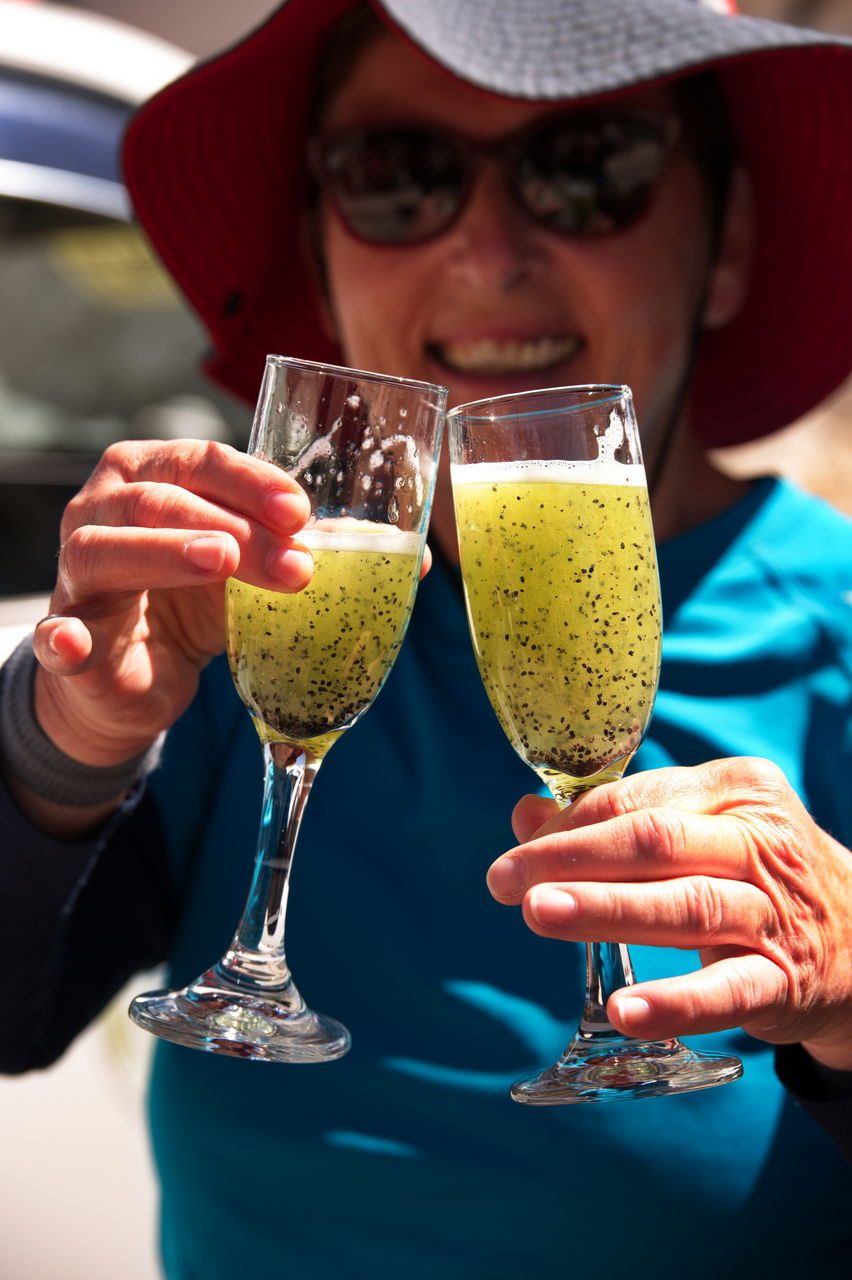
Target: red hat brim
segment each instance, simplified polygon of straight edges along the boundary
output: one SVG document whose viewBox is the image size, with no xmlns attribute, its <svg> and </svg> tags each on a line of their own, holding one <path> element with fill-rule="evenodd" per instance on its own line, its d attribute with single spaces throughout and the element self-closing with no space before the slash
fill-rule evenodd
<svg viewBox="0 0 852 1280">
<path fill-rule="evenodd" d="M 691 392 L 692 422 L 709 445 L 736 444 L 775 431 L 813 408 L 841 384 L 852 368 L 849 290 L 852 273 L 852 43 L 772 23 L 721 15 L 680 0 L 658 0 L 649 8 L 667 21 L 648 30 L 649 5 L 632 0 L 577 0 L 572 6 L 559 2 L 558 15 L 575 14 L 572 45 L 587 50 L 574 68 L 554 37 L 542 50 L 538 77 L 530 73 L 530 50 L 521 44 L 513 57 L 504 39 L 498 66 L 478 38 L 471 80 L 499 93 L 561 101 L 581 101 L 713 66 L 720 74 L 740 152 L 751 174 L 757 211 L 757 243 L 748 300 L 732 324 L 701 335 Z M 123 146 L 125 176 L 139 220 L 211 337 L 208 373 L 250 403 L 255 399 L 268 351 L 339 364 L 345 358 L 323 329 L 306 223 L 309 189 L 305 152 L 314 71 L 328 31 L 354 0 L 290 0 L 243 41 L 165 88 L 134 117 Z M 466 65 L 461 3 L 446 7 L 448 26 L 419 30 L 413 0 L 385 0 L 376 11 L 452 71 Z M 622 33 L 628 58 L 591 57 L 617 13 L 636 29 Z M 474 37 L 483 20 L 483 0 L 475 0 L 469 34 Z M 516 0 L 518 22 L 537 0 Z M 576 30 L 581 18 L 587 29 L 584 43 Z"/>
</svg>

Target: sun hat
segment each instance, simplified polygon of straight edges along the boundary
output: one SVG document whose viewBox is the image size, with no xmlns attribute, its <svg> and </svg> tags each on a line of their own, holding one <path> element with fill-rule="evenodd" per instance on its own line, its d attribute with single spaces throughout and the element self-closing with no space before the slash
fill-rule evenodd
<svg viewBox="0 0 852 1280">
<path fill-rule="evenodd" d="M 751 175 L 755 193 L 757 240 L 749 294 L 741 313 L 728 326 L 702 334 L 692 380 L 691 419 L 707 444 L 718 446 L 751 440 L 778 429 L 817 406 L 852 370 L 852 230 L 852 40 L 739 15 L 728 0 L 370 0 L 379 16 L 452 73 L 493 92 L 514 97 L 570 103 L 588 101 L 714 67 L 725 95 L 737 148 Z M 245 39 L 166 87 L 134 116 L 124 142 L 124 173 L 137 215 L 163 261 L 206 326 L 213 346 L 205 365 L 212 377 L 251 403 L 256 397 L 267 351 L 341 363 L 342 354 L 324 332 L 303 226 L 310 188 L 305 156 L 313 78 L 329 30 L 356 0 L 288 0 Z"/>
</svg>

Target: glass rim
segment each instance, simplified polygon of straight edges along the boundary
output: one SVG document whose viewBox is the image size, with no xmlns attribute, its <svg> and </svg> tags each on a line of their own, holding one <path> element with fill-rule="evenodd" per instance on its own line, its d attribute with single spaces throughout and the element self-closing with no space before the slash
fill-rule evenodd
<svg viewBox="0 0 852 1280">
<path fill-rule="evenodd" d="M 342 377 L 347 375 L 379 384 L 388 384 L 434 391 L 448 395 L 449 391 L 447 387 L 426 381 L 411 379 L 399 376 L 358 369 L 348 366 L 339 366 L 326 362 L 321 362 L 274 354 L 266 354 L 265 365 L 279 368 L 287 366 L 308 371 L 321 372 Z"/>
<path fill-rule="evenodd" d="M 632 391 L 628 384 L 605 384 L 579 384 L 535 389 L 479 399 L 456 406 L 447 411 L 447 419 L 464 417 L 475 422 L 496 421 L 511 418 L 515 419 L 564 413 L 568 409 L 591 408 L 613 403 L 628 398 L 632 403 Z M 539 409 L 532 407 L 523 412 L 499 413 L 499 405 L 512 401 L 533 401 L 539 397 L 548 397 L 567 392 L 600 393 L 600 399 L 592 399 L 572 405 L 563 405 L 549 409 Z M 497 414 L 470 412 L 488 406 L 497 406 Z"/>
</svg>

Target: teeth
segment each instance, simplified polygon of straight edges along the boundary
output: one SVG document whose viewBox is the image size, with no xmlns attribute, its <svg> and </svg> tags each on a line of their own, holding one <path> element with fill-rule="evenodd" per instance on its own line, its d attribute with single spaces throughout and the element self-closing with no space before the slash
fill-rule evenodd
<svg viewBox="0 0 852 1280">
<path fill-rule="evenodd" d="M 499 340 L 487 338 L 450 343 L 440 348 L 440 354 L 445 363 L 460 372 L 507 373 L 517 371 L 526 371 L 549 367 L 570 357 L 578 347 L 580 341 L 575 337 L 563 337 L 544 336 L 527 340 Z"/>
</svg>

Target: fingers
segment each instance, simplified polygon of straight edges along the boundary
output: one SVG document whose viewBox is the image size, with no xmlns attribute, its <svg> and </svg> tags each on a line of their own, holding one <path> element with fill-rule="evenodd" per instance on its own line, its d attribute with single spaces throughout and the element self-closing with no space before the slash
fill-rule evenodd
<svg viewBox="0 0 852 1280">
<path fill-rule="evenodd" d="M 240 485 L 236 483 L 227 500 L 217 500 L 178 485 L 161 482 L 124 482 L 98 488 L 83 501 L 73 500 L 93 523 L 108 525 L 134 525 L 144 527 L 191 527 L 229 530 L 238 538 L 245 538 L 252 526 L 257 524 L 281 536 L 295 533 L 303 527 L 310 513 L 307 496 L 300 489 L 294 494 L 278 490 L 263 492 L 248 509 L 240 505 Z M 242 469 L 237 467 L 237 478 Z"/>
<path fill-rule="evenodd" d="M 763 837 L 777 828 L 777 814 L 783 808 L 800 807 L 778 767 L 763 759 L 741 758 L 711 762 L 691 768 L 669 768 L 645 772 L 592 789 L 561 811 L 540 797 L 524 797 L 512 817 L 521 845 L 496 861 L 488 872 L 488 883 L 493 895 L 503 902 L 518 902 L 534 884 L 562 880 L 649 880 L 673 875 L 708 874 L 742 880 L 756 873 L 756 846 Z"/>
<path fill-rule="evenodd" d="M 643 809 L 667 809 L 708 815 L 758 808 L 765 802 L 776 803 L 780 791 L 790 792 L 782 771 L 769 761 L 751 756 L 712 761 L 692 767 L 671 767 L 632 774 L 618 781 L 592 788 L 579 797 L 569 806 L 552 815 L 538 835 L 549 834 L 558 830 L 575 830 L 605 822 Z"/>
<path fill-rule="evenodd" d="M 608 941 L 704 950 L 720 946 L 754 946 L 755 939 L 770 939 L 775 930 L 771 903 L 764 893 L 752 885 L 705 876 L 693 876 L 641 885 L 606 885 L 590 883 L 535 886 L 524 901 L 524 919 L 533 931 L 543 936 L 583 942 Z"/>
<path fill-rule="evenodd" d="M 103 593 L 173 587 L 192 587 L 208 581 L 220 581 L 236 573 L 254 585 L 277 591 L 299 591 L 311 580 L 313 562 L 309 551 L 292 539 L 275 539 L 244 528 L 241 540 L 233 533 L 201 527 L 196 533 L 191 524 L 182 528 L 164 529 L 90 524 L 75 530 L 62 547 L 59 564 L 61 595 L 53 600 L 54 610 L 61 609 L 62 600 L 81 601 Z"/>
<path fill-rule="evenodd" d="M 521 798 L 512 814 L 512 829 L 519 843 L 530 841 L 538 830 L 550 819 L 558 815 L 561 811 L 556 801 L 550 797 L 532 794 Z"/>
<path fill-rule="evenodd" d="M 772 1025 L 782 1012 L 789 995 L 789 983 L 784 971 L 769 958 L 755 953 L 725 958 L 683 977 L 656 980 L 621 989 L 612 996 L 607 1005 L 608 1016 L 619 1031 L 632 1037 L 658 1039 L 681 1035 L 709 1033 L 742 1025 L 751 1032 L 772 1040 Z"/>
<path fill-rule="evenodd" d="M 62 521 L 59 583 L 52 604 L 55 613 L 78 613 L 77 606 L 92 597 L 116 591 L 195 586 L 204 581 L 221 581 L 232 574 L 256 587 L 273 591 L 300 591 L 311 579 L 314 564 L 309 551 L 297 536 L 310 517 L 310 502 L 302 487 L 282 469 L 218 443 L 188 440 L 165 442 L 126 442 L 109 447 L 82 491 L 69 503 Z M 427 553 L 422 572 L 430 566 Z"/>
<path fill-rule="evenodd" d="M 736 758 L 687 769 L 659 770 L 602 786 L 580 798 L 565 812 L 526 797 L 513 818 L 521 844 L 496 861 L 488 872 L 489 889 L 501 902 L 521 904 L 527 925 L 542 936 L 585 942 L 633 943 L 699 950 L 703 970 L 686 976 L 638 985 L 612 995 L 608 1005 L 609 1018 L 624 1034 L 655 1038 L 741 1026 L 750 1034 L 774 1043 L 805 1042 L 843 1068 L 852 1060 L 849 1031 L 852 990 L 848 975 L 848 905 L 852 883 L 850 855 L 817 827 L 777 766 L 758 758 Z"/>
<path fill-rule="evenodd" d="M 272 531 L 286 535 L 294 534 L 310 517 L 309 499 L 297 482 L 278 467 L 217 442 L 186 440 L 165 442 L 124 442 L 108 448 L 85 487 L 69 505 L 63 524 L 63 541 L 74 527 L 87 523 L 119 523 L 180 527 L 181 522 L 168 516 L 170 500 L 179 503 L 181 495 L 195 495 L 205 502 L 267 526 Z M 134 503 L 147 500 L 150 518 L 133 517 Z M 124 515 L 116 519 L 116 496 L 123 505 Z M 159 503 L 163 514 L 155 514 Z"/>
<path fill-rule="evenodd" d="M 433 559 L 431 549 L 427 543 L 424 548 L 419 575 L 419 580 L 422 581 L 431 569 Z"/>
<path fill-rule="evenodd" d="M 57 613 L 92 596 L 112 591 L 191 586 L 237 574 L 256 586 L 270 590 L 297 591 L 306 585 L 312 575 L 312 559 L 307 549 L 292 540 L 310 516 L 310 503 L 302 488 L 281 469 L 225 446 L 201 441 L 124 443 L 109 448 L 83 490 L 69 504 L 63 517 L 59 580 L 52 606 Z"/>
<path fill-rule="evenodd" d="M 507 903 L 518 903 L 534 885 L 558 881 L 652 881 L 676 875 L 715 875 L 744 880 L 751 867 L 751 846 L 748 829 L 729 815 L 712 816 L 673 809 L 654 808 L 628 813 L 597 824 L 540 835 L 499 858 L 487 872 L 487 884 L 494 898 Z M 534 806 L 526 803 L 521 816 L 522 821 L 535 820 Z M 562 814 L 544 824 L 544 832 L 561 818 Z"/>
<path fill-rule="evenodd" d="M 92 635 L 83 621 L 75 617 L 65 618 L 51 615 L 39 622 L 34 632 L 33 647 L 36 658 L 44 670 L 59 676 L 73 675 L 82 670 L 91 654 L 93 645 Z"/>
<path fill-rule="evenodd" d="M 97 517 L 78 524 L 78 528 L 87 523 L 103 526 L 208 530 L 229 532 L 239 543 L 245 543 L 258 530 L 267 534 L 267 543 L 301 531 L 309 514 L 308 499 L 300 489 L 297 495 L 277 491 L 266 494 L 256 509 L 247 514 L 238 507 L 215 501 L 176 485 L 152 483 L 124 483 L 96 496 L 96 500 L 80 505 L 87 517 Z"/>
</svg>

